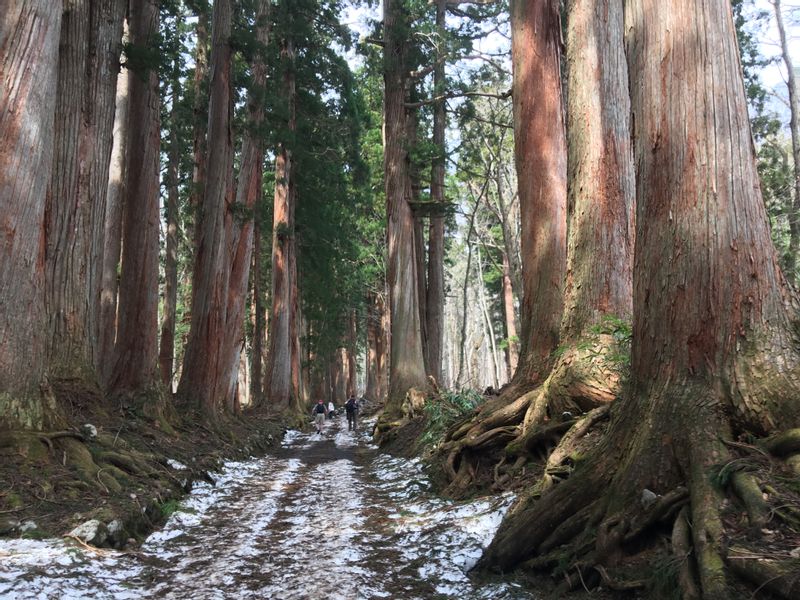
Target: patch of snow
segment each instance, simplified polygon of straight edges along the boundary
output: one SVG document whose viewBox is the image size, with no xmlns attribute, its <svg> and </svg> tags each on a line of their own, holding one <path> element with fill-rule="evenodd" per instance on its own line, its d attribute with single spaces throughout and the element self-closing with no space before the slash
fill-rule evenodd
<svg viewBox="0 0 800 600">
<path fill-rule="evenodd" d="M 176 460 L 172 459 L 167 459 L 167 464 L 172 468 L 176 470 L 184 470 L 188 469 L 188 467 L 182 463 Z"/>
<path fill-rule="evenodd" d="M 509 495 L 460 504 L 433 497 L 421 463 L 385 456 L 374 453 L 369 424 L 361 423 L 358 432 L 343 431 L 344 418 L 328 422 L 323 435 L 289 430 L 281 443 L 288 456 L 225 463 L 214 485 L 199 481 L 160 531 L 154 532 L 136 553 L 105 551 L 95 553 L 59 540 L 0 540 L 0 597 L 29 598 L 110 598 L 122 600 L 147 597 L 215 599 L 220 598 L 274 598 L 300 600 L 310 597 L 343 600 L 377 598 L 423 599 L 432 597 L 518 600 L 532 596 L 512 584 L 473 584 L 465 574 L 478 560 L 514 499 Z"/>
</svg>

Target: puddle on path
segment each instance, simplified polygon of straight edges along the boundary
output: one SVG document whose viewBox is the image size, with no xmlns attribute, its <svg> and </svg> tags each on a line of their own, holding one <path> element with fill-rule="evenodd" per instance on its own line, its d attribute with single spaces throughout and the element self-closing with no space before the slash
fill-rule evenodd
<svg viewBox="0 0 800 600">
<path fill-rule="evenodd" d="M 0 540 L 0 598 L 226 599 L 235 598 L 367 600 L 388 599 L 520 599 L 533 597 L 512 582 L 475 584 L 464 574 L 477 561 L 514 498 L 509 495 L 466 503 L 451 503 L 432 497 L 420 464 L 379 454 L 364 431 L 358 434 L 346 431 L 340 418 L 328 423 L 323 435 L 288 432 L 278 455 L 226 464 L 213 486 L 201 482 L 181 504 L 181 508 L 134 553 L 107 551 L 95 554 L 61 540 Z"/>
</svg>

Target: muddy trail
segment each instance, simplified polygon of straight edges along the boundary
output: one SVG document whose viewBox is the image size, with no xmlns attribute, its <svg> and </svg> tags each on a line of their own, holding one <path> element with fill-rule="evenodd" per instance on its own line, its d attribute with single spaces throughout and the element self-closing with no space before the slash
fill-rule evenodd
<svg viewBox="0 0 800 600">
<path fill-rule="evenodd" d="M 291 600 L 305 599 L 454 598 L 520 599 L 534 597 L 514 582 L 472 582 L 466 575 L 492 537 L 513 497 L 508 495 L 464 503 L 449 503 L 432 495 L 419 463 L 380 454 L 369 439 L 367 423 L 358 433 L 350 431 L 339 417 L 327 423 L 322 435 L 289 431 L 278 454 L 242 462 L 228 462 L 213 484 L 201 483 L 187 496 L 162 529 L 152 534 L 135 553 L 88 549 L 67 540 L 0 540 L 0 598 L 269 598 Z"/>
</svg>

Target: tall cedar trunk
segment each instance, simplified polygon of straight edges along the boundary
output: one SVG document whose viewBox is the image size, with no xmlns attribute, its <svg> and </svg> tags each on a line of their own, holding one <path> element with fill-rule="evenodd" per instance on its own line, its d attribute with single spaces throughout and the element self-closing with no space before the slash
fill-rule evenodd
<svg viewBox="0 0 800 600">
<path fill-rule="evenodd" d="M 800 96 L 795 69 L 789 49 L 783 18 L 781 6 L 781 0 L 772 0 L 780 37 L 782 56 L 787 72 L 787 83 L 790 114 L 790 128 L 792 147 L 794 182 L 794 194 L 789 215 L 790 241 L 786 264 L 787 276 L 789 280 L 797 284 L 799 275 L 797 271 L 797 258 L 800 251 Z"/>
<path fill-rule="evenodd" d="M 561 331 L 561 345 L 576 344 L 590 335 L 592 327 L 598 325 L 605 314 L 628 319 L 632 312 L 632 272 L 635 181 L 630 146 L 630 103 L 628 95 L 628 79 L 623 44 L 623 0 L 570 0 L 567 33 L 568 92 L 569 168 L 569 203 L 571 210 L 564 316 Z"/>
<path fill-rule="evenodd" d="M 150 389 L 157 381 L 158 331 L 159 202 L 160 138 L 158 71 L 145 65 L 133 65 L 130 78 L 127 165 L 124 189 L 122 227 L 123 239 L 118 307 L 118 325 L 114 356 L 114 366 L 109 384 L 110 392 L 117 394 Z M 151 47 L 157 37 L 159 12 L 158 1 L 148 0 L 129 4 L 130 44 L 143 50 Z"/>
<path fill-rule="evenodd" d="M 724 576 L 724 525 L 719 512 L 722 491 L 711 485 L 714 466 L 728 463 L 731 457 L 724 442 L 798 426 L 800 415 L 796 399 L 800 390 L 795 306 L 777 263 L 760 192 L 730 3 L 726 0 L 699 3 L 694 0 L 627 0 L 625 7 L 626 52 L 630 78 L 632 114 L 636 129 L 634 154 L 637 176 L 637 228 L 634 264 L 634 314 L 631 391 L 618 403 L 605 438 L 571 477 L 535 501 L 526 501 L 503 526 L 482 560 L 506 569 L 534 553 L 555 528 L 580 510 L 596 511 L 604 541 L 623 538 L 622 529 L 642 510 L 639 497 L 644 487 L 662 496 L 682 484 L 689 488 L 693 548 L 704 598 L 731 598 Z"/>
<path fill-rule="evenodd" d="M 422 388 L 426 385 L 417 290 L 418 276 L 415 259 L 414 234 L 414 220 L 408 201 L 411 196 L 405 120 L 406 42 L 407 15 L 401 0 L 384 0 L 384 80 L 385 86 L 384 109 L 384 179 L 387 208 L 387 276 L 391 325 L 389 376 L 389 390 L 385 413 L 389 419 L 399 416 L 401 404 L 408 390 L 413 387 Z"/>
<path fill-rule="evenodd" d="M 270 323 L 269 346 L 267 365 L 267 397 L 271 406 L 284 410 L 292 410 L 293 379 L 292 375 L 294 303 L 293 285 L 294 261 L 294 222 L 293 189 L 290 180 L 293 170 L 293 153 L 289 141 L 281 140 L 276 157 L 273 215 L 272 270 L 272 310 Z M 281 41 L 281 58 L 283 73 L 283 101 L 287 104 L 288 120 L 285 126 L 291 132 L 295 127 L 295 78 L 293 72 L 294 52 L 293 41 L 287 37 Z"/>
<path fill-rule="evenodd" d="M 566 266 L 566 146 L 563 112 L 560 70 L 561 55 L 559 2 L 555 0 L 532 2 L 513 0 L 511 13 L 515 150 L 519 189 L 522 235 L 523 297 L 521 301 L 521 355 L 514 383 L 524 388 L 536 383 L 550 370 L 552 353 L 557 348 L 559 328 L 563 307 L 563 284 Z"/>
<path fill-rule="evenodd" d="M 464 282 L 462 288 L 462 308 L 460 330 L 460 342 L 458 346 L 458 356 L 459 356 L 456 380 L 457 387 L 460 389 L 468 385 L 469 379 L 466 369 L 466 352 L 468 328 L 468 296 L 470 276 L 472 260 L 472 247 L 471 240 L 474 229 L 478 207 L 477 202 L 471 214 L 465 243 L 467 247 L 467 259 L 464 276 Z"/>
<path fill-rule="evenodd" d="M 375 402 L 383 399 L 378 388 L 378 372 L 380 359 L 378 346 L 381 333 L 381 316 L 378 311 L 378 304 L 380 295 L 374 292 L 370 292 L 367 296 L 367 362 L 366 366 L 367 380 L 367 388 L 364 392 L 364 396 Z"/>
<path fill-rule="evenodd" d="M 513 297 L 519 299 L 523 296 L 522 273 L 522 268 L 520 264 L 520 241 L 516 226 L 520 223 L 519 206 L 519 194 L 514 194 L 506 199 L 506 189 L 503 183 L 504 177 L 504 165 L 497 160 L 495 180 L 499 212 L 501 217 L 501 227 L 505 254 L 509 262 L 509 275 Z M 515 314 L 515 324 L 520 322 Z"/>
<path fill-rule="evenodd" d="M 200 243 L 202 222 L 202 205 L 207 174 L 207 153 L 206 138 L 208 130 L 208 95 L 206 87 L 208 76 L 208 11 L 207 0 L 193 3 L 197 10 L 197 20 L 195 28 L 196 40 L 194 52 L 194 60 L 195 66 L 192 87 L 192 92 L 194 96 L 193 111 L 193 164 L 192 183 L 188 201 L 194 221 L 192 245 L 192 250 L 196 255 Z"/>
<path fill-rule="evenodd" d="M 17 1 L 6 3 L 0 25 L 0 79 L 3 83 L 3 92 L 0 96 L 0 137 L 3 141 L 3 151 L 0 155 L 0 219 L 0 371 L 0 428 L 15 427 L 41 428 L 49 425 L 50 418 L 40 388 L 45 372 L 46 324 L 44 310 L 44 234 L 45 200 L 53 154 L 53 127 L 57 85 L 58 47 L 62 14 L 61 5 L 47 0 Z"/>
<path fill-rule="evenodd" d="M 505 349 L 507 368 L 507 376 L 510 381 L 516 369 L 518 362 L 518 347 L 517 342 L 518 336 L 516 328 L 514 300 L 510 272 L 510 267 L 507 253 L 503 252 L 502 294 L 503 298 L 504 323 L 507 343 Z"/>
<path fill-rule="evenodd" d="M 290 288 L 289 292 L 290 308 L 290 321 L 289 325 L 290 345 L 290 365 L 292 396 L 294 400 L 294 410 L 299 414 L 304 408 L 305 397 L 302 378 L 300 349 L 300 332 L 302 320 L 300 309 L 299 292 L 300 286 L 297 262 L 297 237 L 293 235 L 291 241 L 289 259 L 289 272 Z M 289 185 L 290 220 L 294 232 L 295 215 L 297 199 L 296 184 L 297 163 L 292 161 Z M 291 98 L 292 114 L 294 114 L 295 106 L 295 92 L 293 83 Z M 292 121 L 292 130 L 296 127 Z"/>
<path fill-rule="evenodd" d="M 423 360 L 427 372 L 428 359 L 427 354 L 427 312 L 426 251 L 423 216 L 417 213 L 413 218 L 414 253 L 416 272 L 416 286 Z M 412 146 L 420 145 L 419 128 L 419 110 L 415 107 L 406 108 L 406 138 Z M 411 192 L 410 200 L 415 203 L 420 202 L 421 182 L 421 176 L 418 164 L 414 163 L 409 157 L 407 176 L 409 180 L 408 185 Z M 416 103 L 419 99 L 416 86 L 412 86 L 408 100 Z"/>
<path fill-rule="evenodd" d="M 444 315 L 444 216 L 434 209 L 429 226 L 426 310 L 426 361 L 427 373 L 440 383 L 442 382 L 442 354 Z M 446 117 L 446 103 L 443 98 L 434 105 L 433 114 L 433 143 L 436 148 L 431 170 L 431 200 L 436 203 L 445 203 L 445 189 L 444 185 L 446 152 L 445 141 Z M 435 57 L 436 63 L 433 74 L 434 96 L 442 96 L 445 91 L 445 66 L 444 57 L 446 56 L 445 31 L 446 0 L 436 0 L 437 53 Z"/>
<path fill-rule="evenodd" d="M 356 359 L 357 347 L 357 329 L 356 312 L 354 308 L 349 315 L 348 338 L 347 354 L 348 368 L 347 396 L 355 395 L 357 391 L 357 363 Z"/>
<path fill-rule="evenodd" d="M 104 242 L 102 260 L 96 337 L 97 343 L 96 367 L 100 374 L 103 387 L 105 388 L 112 373 L 114 362 L 107 357 L 113 357 L 117 329 L 118 273 L 122 241 L 122 212 L 127 166 L 129 111 L 130 73 L 127 68 L 123 68 L 117 77 L 115 120 L 113 130 L 113 139 L 109 170 L 109 176 L 105 202 L 106 209 L 103 238 Z M 123 41 L 127 43 L 129 37 L 127 21 L 124 26 Z"/>
<path fill-rule="evenodd" d="M 561 352 L 535 401 L 531 402 L 523 423 L 525 435 L 535 435 L 549 415 L 567 413 L 580 414 L 612 401 L 620 392 L 619 369 L 611 357 L 620 355 L 614 331 L 620 321 L 629 322 L 632 310 L 632 287 L 634 176 L 630 147 L 628 80 L 623 45 L 622 0 L 570 0 L 567 32 L 568 93 L 569 165 L 569 202 L 571 209 L 563 318 L 560 335 Z"/>
<path fill-rule="evenodd" d="M 179 93 L 178 73 L 174 72 L 172 86 L 172 112 L 166 175 L 166 243 L 164 265 L 163 311 L 159 352 L 159 365 L 162 382 L 168 390 L 172 391 L 173 370 L 175 339 L 178 271 L 178 210 L 178 197 L 180 150 L 178 143 L 178 135 L 176 122 Z"/>
<path fill-rule="evenodd" d="M 254 216 L 253 247 L 253 253 L 251 274 L 252 286 L 251 311 L 252 333 L 252 346 L 250 358 L 251 362 L 251 390 L 250 394 L 252 405 L 259 406 L 263 403 L 262 361 L 265 321 L 265 311 L 262 287 L 261 248 L 261 221 L 256 212 Z"/>
<path fill-rule="evenodd" d="M 96 387 L 99 382 L 95 370 L 97 348 L 95 334 L 97 326 L 107 191 L 114 119 L 116 86 L 125 8 L 125 1 L 69 0 L 64 3 L 59 49 L 58 84 L 56 98 L 53 164 L 45 214 L 46 273 L 45 282 L 48 323 L 48 368 L 50 380 L 57 386 L 59 379 L 69 379 L 73 387 L 78 380 L 85 386 Z"/>
<path fill-rule="evenodd" d="M 229 212 L 232 193 L 231 84 L 231 49 L 230 44 L 232 11 L 230 0 L 218 0 L 213 6 L 212 40 L 208 129 L 207 177 L 204 188 L 199 243 L 194 264 L 193 293 L 191 322 L 178 393 L 179 401 L 185 405 L 192 405 L 202 410 L 207 417 L 213 419 L 227 397 L 229 381 L 224 376 L 223 340 L 227 333 L 226 319 L 228 292 L 229 253 L 225 235 L 225 216 Z"/>
<path fill-rule="evenodd" d="M 226 242 L 229 252 L 227 259 L 230 265 L 225 334 L 218 342 L 222 347 L 222 361 L 219 375 L 223 392 L 227 381 L 226 399 L 234 398 L 237 381 L 237 375 L 244 334 L 244 323 L 247 291 L 253 247 L 254 209 L 261 194 L 264 154 L 264 145 L 261 133 L 264 117 L 263 92 L 266 81 L 266 66 L 262 51 L 256 51 L 251 68 L 251 87 L 248 98 L 248 122 L 243 139 L 234 211 L 226 211 Z M 256 40 L 262 49 L 268 45 L 270 21 L 269 16 L 270 0 L 260 0 L 256 16 Z"/>
<path fill-rule="evenodd" d="M 422 216 L 414 216 L 414 232 L 413 230 L 414 241 L 415 269 L 417 274 L 417 304 L 419 308 L 419 314 L 420 332 L 423 361 L 427 372 L 428 359 L 427 354 L 427 319 L 426 248 L 424 236 L 424 225 Z M 418 189 L 418 180 L 412 179 L 412 189 Z M 418 193 L 413 194 L 413 202 L 419 202 Z"/>
</svg>

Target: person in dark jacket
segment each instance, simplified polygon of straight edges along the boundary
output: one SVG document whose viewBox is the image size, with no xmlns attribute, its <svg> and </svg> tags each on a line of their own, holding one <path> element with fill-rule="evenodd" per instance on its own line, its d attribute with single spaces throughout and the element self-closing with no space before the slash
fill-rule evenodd
<svg viewBox="0 0 800 600">
<path fill-rule="evenodd" d="M 348 430 L 355 430 L 357 425 L 358 406 L 358 402 L 355 397 L 352 393 L 350 397 L 345 404 L 345 407 L 348 424 Z"/>
<path fill-rule="evenodd" d="M 312 410 L 313 415 L 315 420 L 315 425 L 317 430 L 317 434 L 321 434 L 326 414 L 326 408 L 323 400 L 320 399 L 317 403 Z"/>
</svg>

